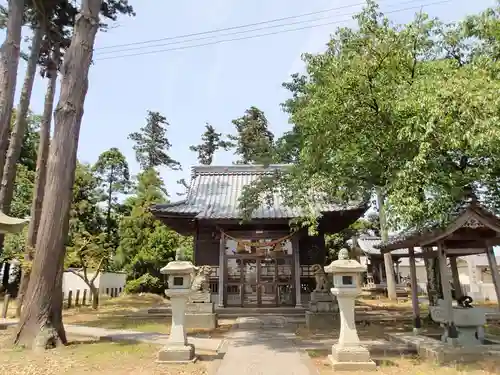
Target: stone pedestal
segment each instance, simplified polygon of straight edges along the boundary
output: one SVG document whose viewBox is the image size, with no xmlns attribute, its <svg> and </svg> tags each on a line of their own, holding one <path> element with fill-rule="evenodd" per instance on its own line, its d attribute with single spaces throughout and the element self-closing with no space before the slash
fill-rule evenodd
<svg viewBox="0 0 500 375">
<path fill-rule="evenodd" d="M 305 314 L 307 329 L 330 328 L 338 324 L 338 307 L 336 300 L 330 292 L 324 292 L 312 291 L 309 304 L 309 310 Z"/>
<path fill-rule="evenodd" d="M 214 305 L 211 301 L 210 292 L 203 292 L 196 292 L 191 295 L 187 304 L 185 324 L 187 328 L 203 329 L 207 329 L 209 330 L 217 328 L 217 315 L 215 312 Z"/>
<path fill-rule="evenodd" d="M 344 370 L 357 371 L 376 370 L 376 364 L 370 358 L 369 351 L 360 344 L 355 323 L 355 298 L 361 292 L 360 283 L 360 279 L 361 273 L 367 268 L 356 261 L 349 259 L 347 249 L 342 249 L 339 253 L 339 259 L 331 263 L 329 266 L 325 267 L 325 271 L 333 274 L 334 286 L 331 290 L 332 294 L 337 297 L 340 314 L 340 333 L 338 343 L 332 346 L 332 353 L 329 357 L 331 363 L 335 371 L 344 371 Z"/>
<path fill-rule="evenodd" d="M 376 369 L 376 364 L 370 358 L 370 353 L 365 347 L 361 346 L 355 323 L 355 298 L 357 294 L 349 295 L 344 292 L 343 295 L 337 295 L 340 313 L 340 332 L 338 344 L 332 346 L 332 353 L 329 358 L 334 370 L 338 371 L 349 370 L 364 371 Z M 331 288 L 333 293 L 336 288 Z"/>
<path fill-rule="evenodd" d="M 196 359 L 194 346 L 188 343 L 185 328 L 185 317 L 187 301 L 191 293 L 190 286 L 194 267 L 190 262 L 180 261 L 175 261 L 170 263 L 160 271 L 169 275 L 169 288 L 164 292 L 170 299 L 172 314 L 172 320 L 170 333 L 168 342 L 158 353 L 157 362 L 162 363 L 179 363 L 194 362 Z"/>
<path fill-rule="evenodd" d="M 369 352 L 366 348 L 359 346 L 347 347 L 349 346 L 339 346 L 338 344 L 332 346 L 332 354 L 328 356 L 329 359 L 334 371 L 367 371 L 376 370 L 376 364 L 371 360 Z"/>
</svg>

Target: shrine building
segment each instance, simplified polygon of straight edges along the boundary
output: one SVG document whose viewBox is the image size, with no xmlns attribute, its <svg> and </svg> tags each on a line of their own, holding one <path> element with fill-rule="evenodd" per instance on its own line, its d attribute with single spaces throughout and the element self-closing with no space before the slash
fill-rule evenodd
<svg viewBox="0 0 500 375">
<path fill-rule="evenodd" d="M 317 235 L 309 236 L 306 228 L 295 231 L 291 229 L 290 220 L 304 215 L 300 209 L 286 206 L 279 195 L 275 194 L 272 205 L 263 202 L 248 221 L 243 221 L 238 205 L 244 186 L 264 176 L 271 176 L 278 170 L 284 170 L 287 165 L 271 165 L 267 167 L 256 165 L 233 165 L 229 166 L 193 166 L 190 186 L 185 199 L 177 202 L 156 205 L 151 210 L 155 217 L 177 232 L 194 238 L 194 262 L 196 266 L 207 265 L 212 266 L 211 286 L 212 300 L 219 307 L 303 307 L 308 301 L 312 279 L 310 266 L 316 264 L 324 265 L 326 254 L 324 234 L 340 232 L 363 215 L 367 208 L 366 202 L 354 202 L 344 205 L 332 203 L 317 203 L 314 209 L 321 213 Z"/>
</svg>

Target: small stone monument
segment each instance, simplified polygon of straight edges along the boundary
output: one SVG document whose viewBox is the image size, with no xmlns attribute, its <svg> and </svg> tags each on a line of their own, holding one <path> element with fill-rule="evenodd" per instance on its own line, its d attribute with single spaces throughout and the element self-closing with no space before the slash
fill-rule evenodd
<svg viewBox="0 0 500 375">
<path fill-rule="evenodd" d="M 309 329 L 322 328 L 333 325 L 336 317 L 334 313 L 338 312 L 338 308 L 333 296 L 332 295 L 329 290 L 331 285 L 321 265 L 316 264 L 311 267 L 311 269 L 315 278 L 315 282 L 316 286 L 310 297 L 309 308 L 306 312 L 306 325 Z"/>
<path fill-rule="evenodd" d="M 187 305 L 186 316 L 186 327 L 190 328 L 209 329 L 215 329 L 217 326 L 217 314 L 215 313 L 214 304 L 211 300 L 211 296 L 209 279 L 212 269 L 210 266 L 204 265 L 205 266 L 195 267 L 196 274 L 194 277 L 191 289 L 192 292 Z"/>
<path fill-rule="evenodd" d="M 376 365 L 370 358 L 369 352 L 365 347 L 361 346 L 355 323 L 355 297 L 361 293 L 360 282 L 361 275 L 367 268 L 361 265 L 358 261 L 349 259 L 349 254 L 347 249 L 342 249 L 339 253 L 338 260 L 332 262 L 329 266 L 325 267 L 325 272 L 333 274 L 333 282 L 334 286 L 331 290 L 332 294 L 336 296 L 340 311 L 341 323 L 340 334 L 338 343 L 332 346 L 332 353 L 329 358 L 335 371 L 351 370 L 355 371 L 362 370 L 376 370 Z"/>
<path fill-rule="evenodd" d="M 192 362 L 196 360 L 195 353 L 195 349 L 192 344 L 188 344 L 185 329 L 185 313 L 187 301 L 192 292 L 191 287 L 195 267 L 191 262 L 178 260 L 178 256 L 176 253 L 176 260 L 169 263 L 159 271 L 163 274 L 166 274 L 168 278 L 168 289 L 164 292 L 170 299 L 172 314 L 172 321 L 170 335 L 168 340 L 168 344 L 159 351 L 157 362 L 164 363 L 179 363 Z"/>
</svg>

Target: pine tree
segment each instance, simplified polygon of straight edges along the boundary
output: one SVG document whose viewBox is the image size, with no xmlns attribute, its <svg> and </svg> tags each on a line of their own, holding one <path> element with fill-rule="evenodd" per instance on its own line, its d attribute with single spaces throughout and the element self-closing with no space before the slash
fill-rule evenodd
<svg viewBox="0 0 500 375">
<path fill-rule="evenodd" d="M 235 154 L 241 156 L 237 163 L 240 164 L 267 164 L 272 161 L 274 153 L 274 135 L 268 128 L 268 122 L 263 112 L 256 107 L 253 106 L 246 110 L 243 116 L 232 121 L 236 128 L 237 135 L 230 135 L 229 138 L 235 142 Z"/>
<path fill-rule="evenodd" d="M 136 158 L 142 169 L 145 170 L 161 166 L 165 166 L 174 170 L 180 170 L 181 166 L 179 162 L 175 160 L 168 155 L 171 145 L 166 135 L 168 124 L 166 117 L 157 112 L 148 111 L 145 126 L 141 128 L 139 132 L 131 133 L 128 138 L 135 142 L 133 148 L 136 154 Z"/>
<path fill-rule="evenodd" d="M 231 142 L 225 141 L 222 137 L 222 133 L 217 133 L 214 127 L 207 123 L 205 132 L 201 136 L 202 143 L 198 145 L 194 145 L 190 146 L 190 150 L 198 153 L 198 160 L 200 164 L 207 165 L 211 165 L 216 151 L 219 149 L 227 150 L 233 146 Z"/>
</svg>

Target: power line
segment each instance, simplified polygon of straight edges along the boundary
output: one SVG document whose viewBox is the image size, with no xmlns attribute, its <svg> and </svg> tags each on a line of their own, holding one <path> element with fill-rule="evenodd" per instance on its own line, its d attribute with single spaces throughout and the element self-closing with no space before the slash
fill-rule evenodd
<svg viewBox="0 0 500 375">
<path fill-rule="evenodd" d="M 123 44 L 106 46 L 95 48 L 95 50 L 111 49 L 116 48 L 123 47 L 160 42 L 169 40 L 173 40 L 209 34 L 213 34 L 225 31 L 235 30 L 245 28 L 283 21 L 299 18 L 320 14 L 327 13 L 336 10 L 345 9 L 365 5 L 366 1 L 362 3 L 354 4 L 331 8 L 319 11 L 311 12 L 298 15 L 291 16 L 267 20 L 258 22 L 235 26 L 223 28 L 216 29 L 200 32 L 180 35 L 152 40 L 141 41 Z M 388 0 L 381 0 L 386 1 Z"/>
<path fill-rule="evenodd" d="M 232 36 L 236 35 L 247 34 L 253 32 L 272 29 L 295 25 L 306 24 L 313 22 L 335 18 L 341 16 L 350 16 L 354 14 L 353 12 L 345 14 L 339 14 L 307 20 L 298 21 L 275 25 L 265 26 L 248 30 L 244 30 L 216 35 L 212 35 L 184 40 L 173 40 L 167 43 L 158 44 L 145 46 L 143 45 L 136 47 L 121 49 L 117 51 L 102 51 L 96 50 L 96 55 L 100 57 L 105 54 L 110 54 L 141 50 L 151 48 L 182 44 L 186 43 L 212 39 L 218 37 Z M 410 0 L 397 4 L 399 5 L 412 4 L 421 0 Z M 144 44 L 149 42 L 139 42 Z"/>
<path fill-rule="evenodd" d="M 316 28 L 350 21 L 351 20 L 341 20 L 339 21 L 335 21 L 289 29 L 260 34 L 228 39 L 218 40 L 210 42 L 164 49 L 140 52 L 137 53 L 113 56 L 99 58 L 99 56 L 93 61 L 101 61 L 121 58 L 139 56 L 166 52 L 177 51 L 201 47 L 218 44 L 229 42 L 245 40 L 268 36 L 276 35 L 296 31 Z M 453 0 L 443 0 L 435 2 L 422 4 L 416 6 L 398 9 L 384 12 L 384 14 L 390 14 L 416 9 L 421 9 L 425 6 L 437 5 L 450 2 Z M 352 13 L 350 14 L 345 14 L 342 16 L 354 15 L 358 13 Z M 115 53 L 126 52 L 118 50 L 119 51 L 112 51 Z M 192 40 L 194 41 L 203 39 L 203 38 Z M 156 46 L 151 46 L 148 48 L 154 47 L 158 47 Z"/>
</svg>

